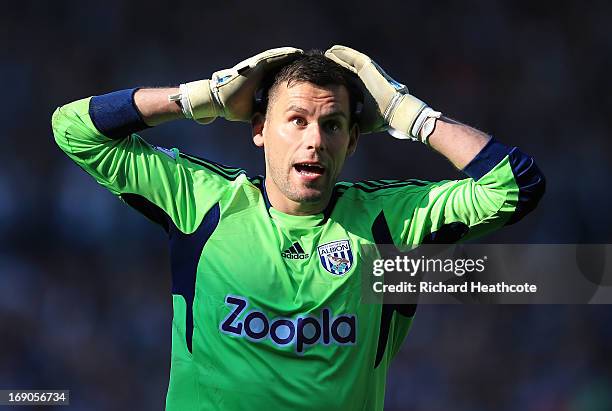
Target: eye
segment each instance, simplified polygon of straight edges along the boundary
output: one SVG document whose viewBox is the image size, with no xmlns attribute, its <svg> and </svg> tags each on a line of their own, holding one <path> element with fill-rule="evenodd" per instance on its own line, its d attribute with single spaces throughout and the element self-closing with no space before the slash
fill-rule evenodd
<svg viewBox="0 0 612 411">
<path fill-rule="evenodd" d="M 293 124 L 299 127 L 305 127 L 307 124 L 306 120 L 304 118 L 300 117 L 296 117 L 292 119 Z"/>
<path fill-rule="evenodd" d="M 328 132 L 335 133 L 341 131 L 342 126 L 340 122 L 336 121 L 330 121 L 326 123 L 325 126 Z"/>
</svg>

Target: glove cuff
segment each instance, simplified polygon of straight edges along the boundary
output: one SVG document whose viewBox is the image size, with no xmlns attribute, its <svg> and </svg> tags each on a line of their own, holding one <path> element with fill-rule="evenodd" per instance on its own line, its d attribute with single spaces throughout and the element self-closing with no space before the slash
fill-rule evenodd
<svg viewBox="0 0 612 411">
<path fill-rule="evenodd" d="M 409 94 L 401 94 L 397 93 L 394 97 L 390 104 L 390 108 L 386 111 L 389 113 L 385 116 L 388 124 L 392 128 L 396 131 L 400 132 L 413 139 L 419 139 L 418 136 L 412 133 L 416 121 L 419 115 L 427 106 L 424 102 Z"/>
<path fill-rule="evenodd" d="M 191 118 L 197 121 L 201 119 L 205 119 L 209 120 L 206 122 L 213 121 L 208 119 L 215 118 L 221 114 L 218 109 L 211 90 L 211 80 L 200 80 L 180 85 L 183 98 L 181 100 L 182 103 L 184 96 L 187 96 L 186 101 L 187 104 L 183 104 L 183 110 L 186 114 L 187 118 L 187 111 L 190 117 Z"/>
<path fill-rule="evenodd" d="M 168 101 L 173 102 L 178 102 L 181 108 L 183 114 L 186 119 L 193 119 L 193 115 L 190 103 L 189 102 L 189 97 L 187 91 L 186 84 L 180 84 L 179 89 L 179 93 L 168 95 Z"/>
<path fill-rule="evenodd" d="M 389 128 L 388 131 L 393 137 L 400 139 L 410 139 L 414 141 L 420 141 L 428 145 L 428 138 L 433 131 L 435 124 L 435 120 L 441 116 L 441 113 L 430 108 L 424 102 L 409 94 L 402 94 L 398 93 L 393 98 L 387 112 Z"/>
<path fill-rule="evenodd" d="M 436 111 L 429 107 L 425 107 L 421 112 L 415 121 L 413 125 L 411 130 L 411 134 L 424 144 L 429 145 L 428 141 L 429 137 L 433 132 L 435 127 L 435 122 L 443 113 Z"/>
<path fill-rule="evenodd" d="M 206 124 L 212 122 L 219 114 L 220 110 L 217 110 L 215 102 L 213 99 L 210 80 L 201 80 L 184 84 L 180 84 L 179 89 L 179 93 L 167 96 L 169 101 L 176 101 L 180 102 L 181 108 L 185 118 L 194 120 L 199 123 Z"/>
</svg>

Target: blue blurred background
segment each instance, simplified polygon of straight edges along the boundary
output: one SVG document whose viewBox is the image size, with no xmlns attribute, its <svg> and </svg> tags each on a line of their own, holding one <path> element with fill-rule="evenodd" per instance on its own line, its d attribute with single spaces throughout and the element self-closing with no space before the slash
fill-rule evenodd
<svg viewBox="0 0 612 411">
<path fill-rule="evenodd" d="M 0 189 L 0 388 L 71 389 L 73 410 L 146 410 L 163 408 L 169 373 L 171 318 L 170 275 L 165 233 L 100 187 L 54 145 L 49 120 L 55 107 L 79 98 L 135 86 L 165 86 L 206 77 L 264 49 L 281 46 L 325 49 L 333 44 L 345 44 L 367 53 L 417 96 L 448 115 L 487 132 L 535 156 L 548 181 L 548 191 L 539 208 L 521 222 L 487 238 L 490 243 L 612 243 L 610 138 L 612 50 L 611 5 L 607 2 L 550 1 L 538 2 L 437 2 L 427 1 L 358 3 L 350 1 L 301 2 L 159 2 L 107 0 L 103 2 L 53 1 L 12 2 L 3 4 L 0 20 L 0 76 L 2 83 Z M 386 410 L 438 411 L 523 410 L 532 411 L 602 411 L 612 409 L 612 310 L 607 306 L 420 306 L 411 332 L 389 375 Z M 263 154 L 251 143 L 249 125 L 218 120 L 206 127 L 182 120 L 141 133 L 148 141 L 246 169 L 252 174 L 263 173 Z M 463 177 L 448 162 L 422 145 L 395 140 L 386 134 L 364 135 L 342 178 L 352 180 L 371 178 L 416 178 L 434 180 Z"/>
</svg>

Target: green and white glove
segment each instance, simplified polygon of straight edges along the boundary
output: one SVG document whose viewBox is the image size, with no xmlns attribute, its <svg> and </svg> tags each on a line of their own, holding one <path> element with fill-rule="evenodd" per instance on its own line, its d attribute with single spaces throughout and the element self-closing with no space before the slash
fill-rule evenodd
<svg viewBox="0 0 612 411">
<path fill-rule="evenodd" d="M 325 52 L 325 56 L 354 73 L 360 78 L 367 90 L 364 105 L 361 116 L 360 127 L 362 133 L 367 133 L 387 130 L 393 136 L 400 139 L 409 139 L 421 141 L 427 144 L 427 139 L 435 126 L 435 120 L 440 117 L 441 113 L 429 108 L 427 104 L 410 94 L 405 86 L 391 78 L 386 72 L 366 55 L 348 47 L 339 45 L 334 45 Z"/>
<path fill-rule="evenodd" d="M 268 50 L 247 59 L 228 69 L 221 70 L 213 73 L 210 80 L 202 80 L 181 84 L 179 93 L 168 96 L 169 101 L 180 101 L 183 112 L 186 118 L 192 119 L 203 124 L 211 123 L 216 117 L 222 117 L 228 120 L 249 122 L 254 114 L 253 110 L 256 92 L 266 73 L 284 63 L 288 62 L 304 52 L 300 49 L 289 47 L 283 47 Z"/>
</svg>

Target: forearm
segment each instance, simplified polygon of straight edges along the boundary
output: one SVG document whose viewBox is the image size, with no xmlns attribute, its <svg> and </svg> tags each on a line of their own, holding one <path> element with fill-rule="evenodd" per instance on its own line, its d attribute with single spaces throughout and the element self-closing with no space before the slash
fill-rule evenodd
<svg viewBox="0 0 612 411">
<path fill-rule="evenodd" d="M 142 117 L 143 121 L 149 126 L 155 126 L 175 119 L 185 118 L 183 114 L 180 106 L 177 102 L 168 100 L 168 96 L 179 92 L 179 88 L 146 88 L 137 90 L 134 96 L 134 103 Z"/>
<path fill-rule="evenodd" d="M 102 150 L 109 144 L 109 140 L 122 140 L 149 127 L 171 120 L 184 117 L 180 106 L 168 100 L 168 95 L 177 90 L 173 88 L 162 88 L 158 89 L 127 89 L 82 99 L 69 103 L 57 109 L 53 114 L 52 123 L 55 138 L 59 146 L 70 155 L 78 157 L 82 156 L 90 156 L 93 151 Z"/>
<path fill-rule="evenodd" d="M 453 165 L 459 169 L 465 168 L 485 146 L 490 139 L 490 136 L 478 130 L 445 117 L 442 117 L 436 121 L 435 128 L 428 141 L 431 147 L 438 152 L 446 157 Z"/>
</svg>

